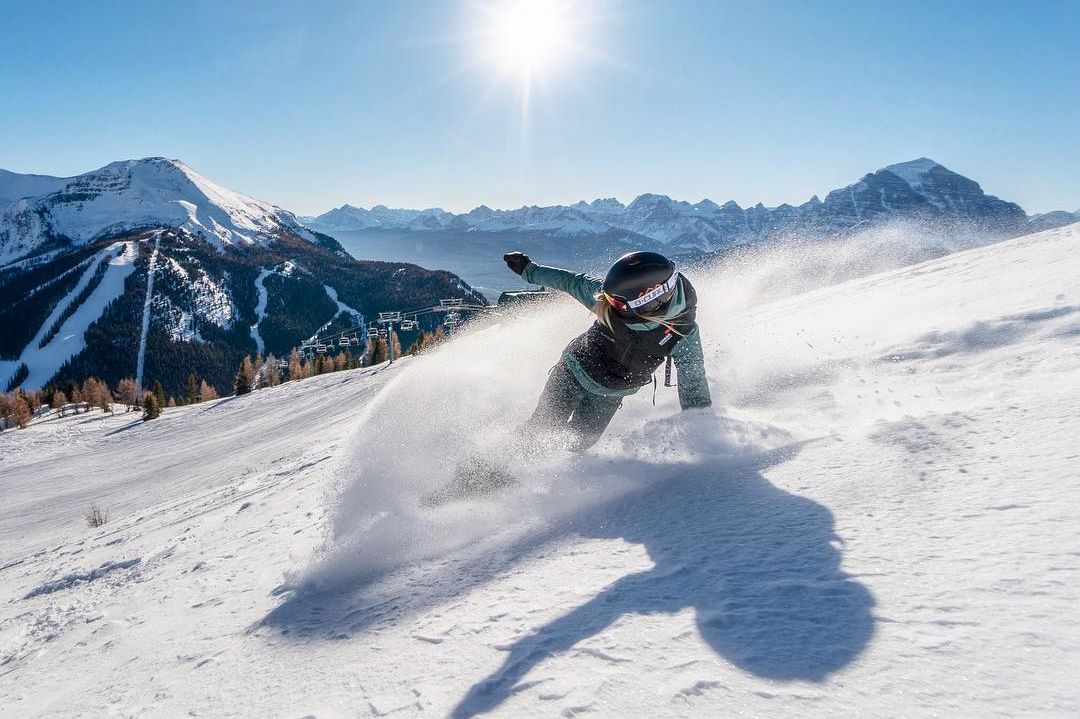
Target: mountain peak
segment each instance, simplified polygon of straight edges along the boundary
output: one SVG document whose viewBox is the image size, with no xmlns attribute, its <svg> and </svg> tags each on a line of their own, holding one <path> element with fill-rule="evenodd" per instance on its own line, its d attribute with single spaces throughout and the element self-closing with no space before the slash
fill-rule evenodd
<svg viewBox="0 0 1080 719">
<path fill-rule="evenodd" d="M 588 205 L 592 210 L 610 211 L 618 211 L 626 208 L 620 201 L 613 197 L 607 198 L 598 198 Z"/>
<path fill-rule="evenodd" d="M 106 171 L 110 169 L 150 167 L 160 168 L 164 166 L 168 168 L 172 168 L 186 172 L 195 172 L 179 159 L 157 156 L 151 157 L 137 158 L 115 161 L 104 166 L 98 171 Z"/>
<path fill-rule="evenodd" d="M 914 160 L 887 166 L 878 172 L 888 171 L 899 177 L 915 190 L 922 186 L 922 178 L 932 171 L 939 168 L 946 169 L 941 165 L 932 159 L 921 157 Z"/>
<path fill-rule="evenodd" d="M 211 181 L 179 160 L 162 157 L 147 157 L 112 162 L 96 170 L 68 178 L 46 178 L 38 176 L 14 176 L 0 183 L 0 202 L 17 200 L 21 203 L 6 220 L 12 229 L 7 234 L 5 246 L 0 247 L 0 258 L 16 258 L 29 254 L 48 239 L 48 231 L 62 234 L 75 244 L 86 244 L 103 236 L 150 228 L 181 228 L 199 236 L 220 250 L 226 245 L 264 243 L 287 231 L 309 240 L 314 238 L 290 213 Z M 47 218 L 46 224 L 32 218 Z"/>
<path fill-rule="evenodd" d="M 672 200 L 669 196 L 651 193 L 643 193 L 635 198 L 626 208 L 630 210 L 646 206 L 654 206 L 663 204 L 672 205 Z"/>
</svg>

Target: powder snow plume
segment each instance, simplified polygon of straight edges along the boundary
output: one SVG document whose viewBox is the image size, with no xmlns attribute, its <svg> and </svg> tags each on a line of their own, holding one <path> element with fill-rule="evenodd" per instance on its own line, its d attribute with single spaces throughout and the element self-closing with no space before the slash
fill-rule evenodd
<svg viewBox="0 0 1080 719">
<path fill-rule="evenodd" d="M 814 436 L 816 427 L 779 427 L 767 417 L 733 416 L 725 408 L 730 400 L 771 391 L 778 375 L 787 376 L 810 367 L 797 353 L 778 358 L 766 335 L 741 320 L 754 307 L 853 277 L 908 264 L 923 256 L 941 254 L 939 242 L 897 225 L 838 241 L 810 243 L 797 240 L 732 257 L 711 267 L 685 269 L 700 297 L 699 319 L 715 407 L 680 413 L 675 389 L 659 386 L 654 407 L 652 386 L 627 399 L 602 440 L 584 456 L 555 449 L 526 459 L 517 454 L 556 442 L 553 437 L 520 437 L 519 429 L 531 413 L 552 365 L 558 361 L 565 343 L 589 326 L 591 315 L 578 304 L 562 296 L 542 306 L 485 317 L 450 342 L 414 360 L 360 416 L 337 470 L 339 496 L 325 553 L 301 575 L 300 583 L 323 589 L 376 578 L 395 568 L 443 556 L 489 552 L 531 535 L 573 527 L 574 518 L 661 481 L 705 467 L 711 470 L 754 462 L 762 453 Z M 435 510 L 423 507 L 423 499 L 449 481 L 459 463 L 476 456 L 506 464 L 522 486 L 494 498 L 454 503 Z"/>
</svg>

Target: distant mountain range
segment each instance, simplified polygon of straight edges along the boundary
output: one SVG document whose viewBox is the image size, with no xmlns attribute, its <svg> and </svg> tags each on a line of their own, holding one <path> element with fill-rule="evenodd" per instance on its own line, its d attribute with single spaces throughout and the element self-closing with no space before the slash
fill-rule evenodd
<svg viewBox="0 0 1080 719">
<path fill-rule="evenodd" d="M 114 163 L 71 179 L 0 171 L 0 390 L 20 384 L 31 388 L 95 375 L 111 383 L 138 373 L 145 385 L 161 379 L 168 393 L 179 393 L 190 371 L 214 384 L 220 393 L 229 392 L 233 372 L 243 354 L 261 351 L 282 355 L 318 330 L 351 325 L 356 316 L 429 305 L 450 297 L 481 303 L 485 300 L 455 275 L 400 262 L 356 261 L 333 238 L 304 227 L 290 212 L 220 186 L 175 159 L 151 158 Z"/>
<path fill-rule="evenodd" d="M 0 171 L 0 385 L 37 387 L 95 375 L 111 383 L 136 374 L 146 385 L 161 379 L 169 393 L 179 392 L 190 370 L 227 393 L 235 366 L 246 352 L 283 353 L 322 328 L 330 331 L 380 311 L 421 307 L 452 296 L 483 303 L 485 298 L 454 273 L 415 266 L 449 267 L 481 282 L 489 297 L 514 283 L 498 259 L 506 249 L 524 249 L 548 261 L 588 269 L 597 269 L 628 248 L 653 247 L 683 260 L 786 236 L 828 237 L 900 219 L 950 231 L 960 228 L 987 240 L 1080 221 L 1080 213 L 1056 212 L 1028 217 L 1018 205 L 985 194 L 977 183 L 925 158 L 889 166 L 800 206 L 749 207 L 703 200 L 694 204 L 645 193 L 626 206 L 612 198 L 559 206 L 496 210 L 481 206 L 467 213 L 344 206 L 315 218 L 298 218 L 286 210 L 215 184 L 178 160 L 148 158 L 114 163 L 71 179 Z M 358 261 L 341 246 L 347 240 L 358 256 L 383 258 L 386 262 Z"/>
<path fill-rule="evenodd" d="M 721 205 L 705 198 L 694 204 L 655 194 L 642 194 L 626 206 L 612 197 L 565 206 L 531 206 L 513 210 L 494 210 L 483 205 L 461 215 L 435 208 L 422 210 L 391 209 L 381 205 L 368 209 L 346 205 L 315 217 L 299 218 L 309 228 L 328 233 L 362 230 L 385 230 L 420 232 L 448 230 L 490 233 L 523 232 L 554 237 L 585 238 L 595 236 L 631 242 L 647 240 L 681 251 L 712 252 L 765 239 L 796 234 L 806 236 L 832 235 L 896 219 L 939 224 L 963 224 L 967 229 L 1000 237 L 1080 220 L 1080 213 L 1056 212 L 1029 218 L 1019 205 L 985 194 L 977 183 L 929 159 L 923 158 L 882 168 L 848 186 L 828 193 L 822 201 L 816 196 L 799 206 L 785 204 L 770 208 L 760 204 L 745 209 L 731 200 Z"/>
</svg>

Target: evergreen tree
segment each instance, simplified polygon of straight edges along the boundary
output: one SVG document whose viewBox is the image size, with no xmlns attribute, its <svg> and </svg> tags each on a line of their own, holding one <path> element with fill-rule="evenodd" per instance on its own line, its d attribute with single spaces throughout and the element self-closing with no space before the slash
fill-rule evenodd
<svg viewBox="0 0 1080 719">
<path fill-rule="evenodd" d="M 159 409 L 165 406 L 166 399 L 161 382 L 156 379 L 153 388 L 153 394 L 157 400 Z"/>
<path fill-rule="evenodd" d="M 29 375 L 29 369 L 26 363 L 21 363 L 12 377 L 9 381 L 5 391 L 12 391 L 21 385 Z"/>
<path fill-rule="evenodd" d="M 144 402 L 145 406 L 143 416 L 143 421 L 148 421 L 156 419 L 161 415 L 161 406 L 158 402 L 157 396 L 152 392 L 145 394 Z"/>
<path fill-rule="evenodd" d="M 234 394 L 238 396 L 252 392 L 254 384 L 254 366 L 250 355 L 246 355 L 241 362 L 234 381 Z"/>
<path fill-rule="evenodd" d="M 394 359 L 398 359 L 403 356 L 401 343 L 397 331 L 391 330 L 390 337 L 391 342 L 390 345 L 393 351 L 392 356 Z"/>
<path fill-rule="evenodd" d="M 187 383 L 187 404 L 195 404 L 198 398 L 198 392 L 197 379 L 193 372 L 188 374 Z"/>
<path fill-rule="evenodd" d="M 265 385 L 265 382 L 263 378 L 264 366 L 264 361 L 260 352 L 256 354 L 253 364 L 253 379 L 252 388 L 255 389 L 259 388 Z"/>
<path fill-rule="evenodd" d="M 176 397 L 170 396 L 167 403 L 166 407 L 176 407 L 177 405 Z"/>
</svg>

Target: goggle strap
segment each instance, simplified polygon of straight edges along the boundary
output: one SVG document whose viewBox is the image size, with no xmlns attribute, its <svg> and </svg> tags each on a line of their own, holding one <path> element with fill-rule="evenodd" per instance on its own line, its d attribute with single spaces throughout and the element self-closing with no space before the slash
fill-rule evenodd
<svg viewBox="0 0 1080 719">
<path fill-rule="evenodd" d="M 675 288 L 678 276 L 678 272 L 676 271 L 664 282 L 643 295 L 633 300 L 626 301 L 625 304 L 632 309 L 636 309 L 643 306 L 656 299 L 661 297 L 671 291 Z"/>
</svg>

